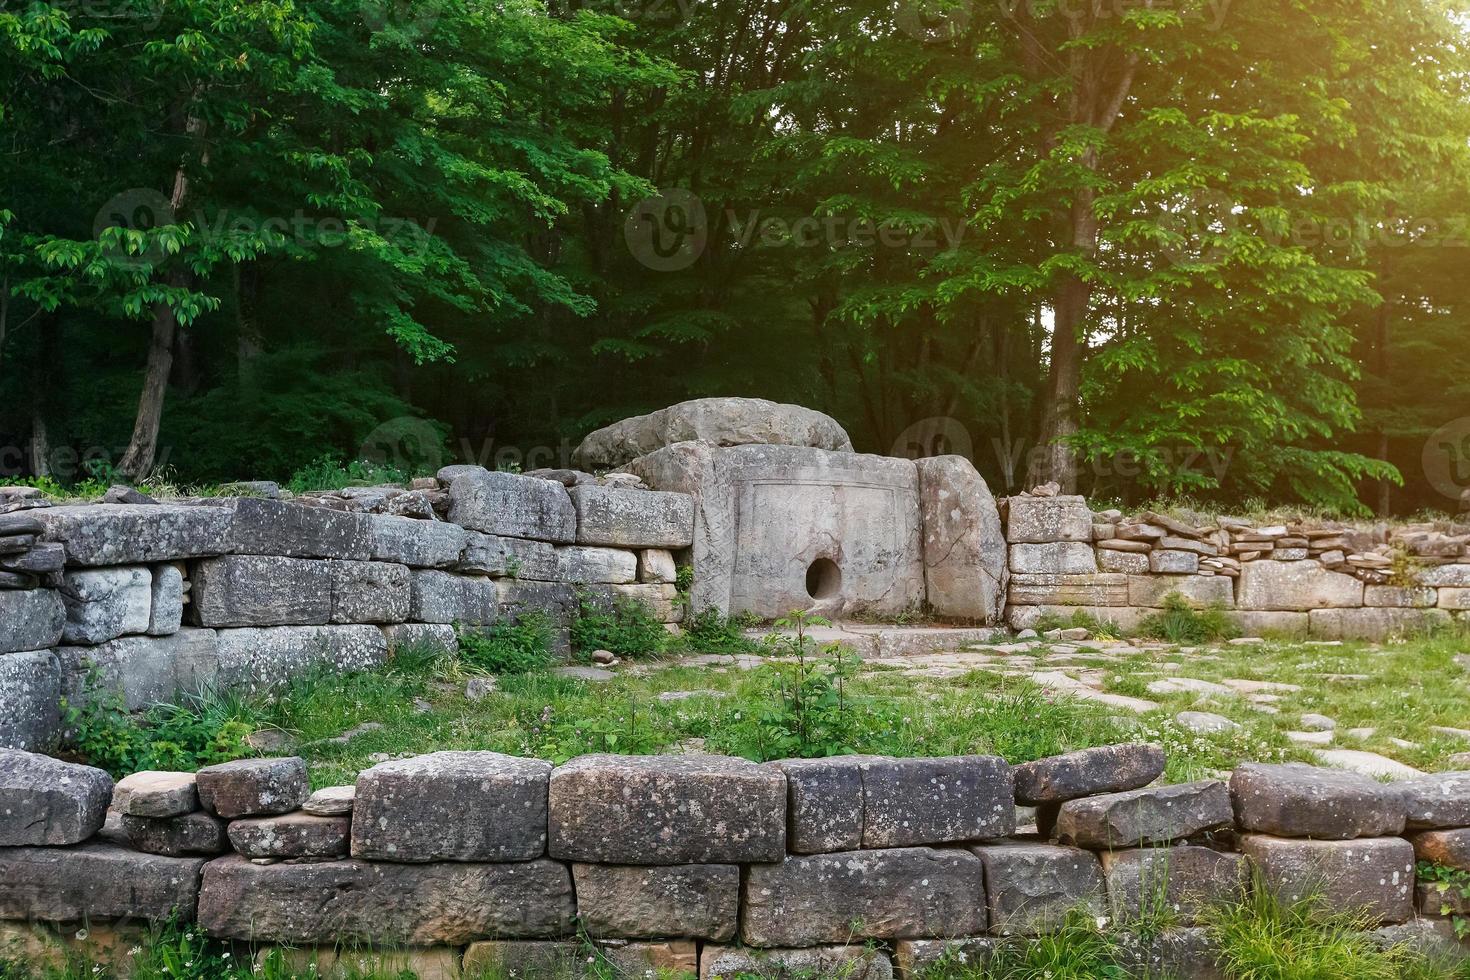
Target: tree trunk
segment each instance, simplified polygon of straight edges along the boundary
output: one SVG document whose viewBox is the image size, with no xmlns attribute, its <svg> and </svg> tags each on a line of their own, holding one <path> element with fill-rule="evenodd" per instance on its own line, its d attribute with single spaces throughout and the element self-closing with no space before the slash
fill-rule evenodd
<svg viewBox="0 0 1470 980">
<path fill-rule="evenodd" d="M 172 370 L 177 329 L 177 319 L 173 308 L 166 303 L 154 304 L 150 345 L 142 392 L 129 445 L 118 469 L 131 480 L 141 481 L 152 471 L 157 457 L 158 439 L 169 378 Z M 183 275 L 175 275 L 174 279 L 183 280 Z"/>
</svg>

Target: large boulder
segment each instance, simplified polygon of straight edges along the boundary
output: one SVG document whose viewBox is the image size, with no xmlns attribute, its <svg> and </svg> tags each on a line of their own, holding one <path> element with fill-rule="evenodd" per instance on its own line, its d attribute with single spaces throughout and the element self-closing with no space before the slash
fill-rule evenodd
<svg viewBox="0 0 1470 980">
<path fill-rule="evenodd" d="M 728 942 L 737 933 L 740 869 L 738 865 L 686 865 L 670 867 L 635 867 L 577 863 L 573 869 L 579 921 L 590 936 L 630 939 L 686 938 Z"/>
<path fill-rule="evenodd" d="M 1064 842 L 1091 849 L 1146 847 L 1191 838 L 1203 832 L 1230 826 L 1233 819 L 1229 790 L 1223 782 L 1210 780 L 1200 782 L 1144 789 L 1074 800 L 1062 804 L 1057 818 L 1056 835 Z"/>
<path fill-rule="evenodd" d="M 66 846 L 86 841 L 103 826 L 113 790 L 113 781 L 107 773 L 99 769 L 61 762 L 52 758 L 23 751 L 0 749 L 0 848 L 37 845 Z"/>
<path fill-rule="evenodd" d="M 853 446 L 842 426 L 829 416 L 803 407 L 749 398 L 708 398 L 684 402 L 648 415 L 627 419 L 590 434 L 573 453 L 573 465 L 588 471 L 609 471 L 657 450 L 682 442 L 702 442 L 720 446 L 761 445 L 788 445 L 851 453 Z"/>
<path fill-rule="evenodd" d="M 231 549 L 232 510 L 228 507 L 167 505 L 97 505 L 57 507 L 30 512 L 46 526 L 45 540 L 64 544 L 67 564 L 71 566 L 120 566 L 180 560 L 228 553 Z"/>
<path fill-rule="evenodd" d="M 1413 917 L 1415 890 L 1415 855 L 1412 843 L 1398 837 L 1349 840 L 1299 840 L 1252 834 L 1241 838 L 1241 851 L 1254 863 L 1265 883 L 1281 901 L 1292 903 L 1318 896 L 1327 910 L 1362 910 L 1381 923 L 1401 923 Z"/>
<path fill-rule="evenodd" d="M 1386 785 L 1361 774 L 1294 764 L 1274 765 L 1250 763 L 1236 768 L 1229 783 L 1237 823 L 1243 830 L 1277 836 L 1338 840 L 1396 835 L 1405 829 L 1407 802 L 1398 787 Z"/>
<path fill-rule="evenodd" d="M 1007 545 L 996 500 L 973 464 L 959 455 L 917 460 L 927 603 L 938 616 L 998 624 L 1004 613 L 1008 578 Z"/>
<path fill-rule="evenodd" d="M 152 577 L 147 567 L 126 567 L 79 570 L 66 573 L 62 597 L 68 613 L 62 640 L 67 643 L 98 644 L 129 634 L 145 634 L 151 625 Z"/>
<path fill-rule="evenodd" d="M 1095 917 L 1105 913 L 1105 889 L 1102 869 L 1095 853 L 1076 848 L 1030 843 L 1012 843 L 975 848 L 974 852 L 984 864 L 991 933 L 999 935 L 1036 935 L 1058 929 L 1074 911 L 1085 910 Z"/>
<path fill-rule="evenodd" d="M 474 531 L 565 544 L 576 543 L 577 517 L 566 487 L 553 481 L 472 467 L 458 472 L 449 487 L 450 506 L 449 521 Z"/>
<path fill-rule="evenodd" d="M 197 562 L 191 576 L 191 606 L 196 624 L 209 628 L 323 625 L 330 621 L 332 610 L 332 584 L 331 565 L 324 561 L 264 556 L 226 556 Z"/>
<path fill-rule="evenodd" d="M 1147 786 L 1163 774 L 1166 761 L 1164 749 L 1146 742 L 1086 749 L 1019 765 L 1014 770 L 1016 802 L 1029 806 L 1062 802 L 1094 795 L 1129 791 Z"/>
<path fill-rule="evenodd" d="M 60 701 L 62 690 L 62 672 L 57 658 L 48 650 L 10 654 L 0 655 L 0 747 L 29 750 L 50 748 L 60 739 L 62 732 Z"/>
<path fill-rule="evenodd" d="M 105 844 L 90 843 L 71 848 L 35 847 L 0 848 L 0 918 L 72 923 L 119 918 L 161 921 L 176 915 L 181 922 L 193 921 L 203 859 L 150 855 Z"/>
<path fill-rule="evenodd" d="M 48 589 L 30 590 L 0 590 L 0 623 L 4 623 L 4 629 L 0 629 L 0 654 L 47 649 L 56 646 L 61 639 L 67 620 L 67 611 L 59 592 Z"/>
<path fill-rule="evenodd" d="M 1350 575 L 1328 570 L 1316 561 L 1284 561 L 1265 560 L 1244 563 L 1237 588 L 1237 607 L 1242 610 L 1283 611 L 1306 611 L 1333 608 L 1354 608 L 1363 606 L 1365 586 L 1362 580 Z"/>
<path fill-rule="evenodd" d="M 694 534 L 694 499 L 687 494 L 621 488 L 613 486 L 582 485 L 569 491 L 577 516 L 577 542 L 582 545 L 633 548 L 683 549 L 692 545 Z"/>
</svg>

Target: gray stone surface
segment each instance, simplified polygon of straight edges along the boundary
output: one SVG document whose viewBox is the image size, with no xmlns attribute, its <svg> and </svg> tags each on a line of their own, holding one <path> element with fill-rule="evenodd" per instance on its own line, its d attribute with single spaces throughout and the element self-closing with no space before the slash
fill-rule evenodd
<svg viewBox="0 0 1470 980">
<path fill-rule="evenodd" d="M 1085 499 L 1079 496 L 1060 496 L 1056 497 L 1012 497 L 1007 501 L 1006 516 L 1006 539 L 1013 544 L 1038 544 L 1058 542 L 1092 542 L 1093 517 Z"/>
<path fill-rule="evenodd" d="M 1337 911 L 1362 909 L 1379 922 L 1389 924 L 1407 921 L 1414 913 L 1415 861 L 1413 845 L 1399 837 L 1350 840 L 1296 840 L 1253 834 L 1241 838 L 1241 851 L 1254 863 L 1268 887 L 1284 901 L 1295 902 L 1319 895 L 1325 908 Z"/>
<path fill-rule="evenodd" d="M 892 962 L 882 950 L 850 945 L 833 945 L 796 949 L 753 949 L 709 944 L 702 949 L 700 961 L 699 980 L 812 980 L 816 978 L 840 978 L 844 980 L 892 980 L 894 974 Z"/>
<path fill-rule="evenodd" d="M 99 644 L 124 635 L 147 633 L 151 620 L 152 579 L 148 569 L 140 567 L 76 570 L 65 574 L 65 587 L 61 592 L 67 615 L 62 641 L 73 644 Z"/>
<path fill-rule="evenodd" d="M 1105 913 L 1106 897 L 1102 869 L 1097 856 L 1090 851 L 1046 844 L 1012 843 L 975 848 L 974 852 L 984 863 L 990 932 L 999 935 L 1036 935 L 1058 929 L 1074 911 L 1085 911 L 1095 917 Z"/>
<path fill-rule="evenodd" d="M 444 752 L 378 765 L 359 775 L 354 806 L 352 853 L 355 858 L 410 863 L 450 860 L 492 862 L 527 860 L 541 856 L 546 850 L 549 763 L 486 752 Z"/>
<path fill-rule="evenodd" d="M 557 768 L 550 777 L 550 856 L 562 860 L 619 864 L 665 865 L 689 863 L 732 863 L 780 861 L 785 852 L 786 820 L 786 780 L 779 768 L 721 756 L 641 757 L 586 756 Z"/>
<path fill-rule="evenodd" d="M 997 839 L 1012 835 L 1016 827 L 1011 767 L 998 757 L 971 756 L 954 758 L 879 759 L 862 766 L 864 814 L 862 847 L 870 849 Z"/>
<path fill-rule="evenodd" d="M 364 515 L 282 501 L 259 498 L 242 498 L 229 502 L 229 510 L 233 513 L 228 550 L 233 554 L 352 560 L 370 560 L 374 550 L 369 518 Z"/>
<path fill-rule="evenodd" d="M 1152 551 L 1149 555 L 1149 570 L 1154 574 L 1174 576 L 1195 576 L 1200 570 L 1200 557 L 1196 552 L 1190 551 L 1165 549 Z"/>
<path fill-rule="evenodd" d="M 349 849 L 350 817 L 324 817 L 292 812 L 281 816 L 235 820 L 229 824 L 228 833 L 230 842 L 236 852 L 248 858 L 325 858 L 346 857 Z"/>
<path fill-rule="evenodd" d="M 1417 858 L 1422 861 L 1426 861 L 1465 872 L 1470 872 L 1470 829 L 1457 829 L 1426 831 L 1413 835 L 1411 839 Z M 1470 899 L 1463 899 L 1465 903 L 1470 904 Z"/>
<path fill-rule="evenodd" d="M 500 594 L 494 581 L 486 578 L 473 577 L 432 570 L 417 570 L 412 573 L 412 592 L 409 619 L 434 624 L 492 624 L 500 618 L 499 602 Z"/>
<path fill-rule="evenodd" d="M 967 975 L 966 971 L 980 971 L 989 967 L 1002 952 L 1014 946 L 1019 940 L 1012 938 L 988 937 L 965 937 L 945 940 L 900 940 L 894 944 L 894 964 L 898 975 L 906 980 L 925 980 L 936 975 L 940 977 L 952 974 Z"/>
<path fill-rule="evenodd" d="M 500 614 L 507 621 L 518 622 L 528 614 L 544 616 L 554 623 L 570 623 L 579 608 L 579 590 L 570 584 L 503 579 L 496 582 Z M 595 597 L 596 587 L 580 591 L 590 600 Z"/>
<path fill-rule="evenodd" d="M 1163 608 L 1169 596 L 1178 594 L 1194 606 L 1200 608 L 1218 607 L 1230 609 L 1235 605 L 1233 580 L 1223 576 L 1200 576 L 1196 575 L 1174 576 L 1129 576 L 1129 605 L 1151 608 Z"/>
<path fill-rule="evenodd" d="M 284 814 L 296 810 L 311 794 L 305 761 L 295 757 L 276 759 L 246 759 L 207 767 L 197 772 L 197 789 L 201 805 L 208 811 L 226 819 L 251 816 Z"/>
<path fill-rule="evenodd" d="M 1183 980 L 1229 980 L 1225 970 L 1219 965 L 1220 951 L 1206 928 L 1171 928 L 1161 933 L 1149 935 L 1126 935 L 1119 937 L 1120 959 L 1130 976 L 1172 978 Z"/>
<path fill-rule="evenodd" d="M 1079 542 L 1056 542 L 1052 543 L 1028 543 L 1012 544 L 1009 550 L 1009 567 L 1012 574 L 1039 576 L 1071 576 L 1094 575 L 1098 572 L 1096 553 L 1090 544 Z M 1017 583 L 1012 579 L 1011 589 L 1013 603 Z M 1052 600 L 1038 599 L 1038 602 Z M 1126 591 L 1126 578 L 1123 584 Z"/>
<path fill-rule="evenodd" d="M 645 416 L 623 420 L 589 435 L 573 453 L 573 463 L 588 472 L 614 469 L 660 449 L 684 442 L 706 442 L 717 446 L 780 445 L 852 452 L 852 443 L 841 426 L 833 418 L 810 409 L 758 399 L 729 397 L 700 399 L 684 402 Z"/>
<path fill-rule="evenodd" d="M 226 556 L 197 562 L 191 574 L 191 611 L 195 625 L 211 628 L 322 625 L 330 622 L 332 610 L 332 581 L 331 564 L 324 561 L 264 556 Z"/>
<path fill-rule="evenodd" d="M 577 519 L 566 487 L 552 481 L 475 468 L 458 475 L 450 485 L 450 521 L 474 531 L 567 544 L 576 543 Z"/>
<path fill-rule="evenodd" d="M 362 518 L 366 525 L 369 545 L 369 556 L 372 560 L 421 568 L 449 569 L 454 567 L 461 561 L 468 542 L 468 532 L 458 525 L 440 521 L 422 520 L 384 515 L 366 515 Z"/>
<path fill-rule="evenodd" d="M 184 573 L 177 564 L 164 564 L 152 567 L 150 622 L 147 631 L 149 636 L 159 637 L 176 634 L 182 627 L 184 608 L 185 584 Z"/>
<path fill-rule="evenodd" d="M 302 812 L 314 816 L 343 816 L 351 814 L 354 809 L 356 790 L 355 786 L 325 787 L 314 792 L 302 806 Z"/>
<path fill-rule="evenodd" d="M 674 557 L 670 551 L 662 549 L 646 549 L 638 552 L 638 581 L 649 584 L 673 584 L 677 582 L 678 570 Z"/>
<path fill-rule="evenodd" d="M 639 867 L 579 864 L 572 867 L 580 923 L 590 936 L 630 939 L 687 938 L 727 942 L 734 938 L 738 924 L 738 908 L 741 872 L 738 865 L 687 865 L 671 867 Z"/>
<path fill-rule="evenodd" d="M 1074 800 L 1061 804 L 1055 832 L 1063 842 L 1098 850 L 1112 848 L 1145 847 L 1190 838 L 1202 832 L 1229 826 L 1232 821 L 1230 793 L 1224 782 L 1211 780 L 1199 782 L 1144 789 Z"/>
<path fill-rule="evenodd" d="M 386 641 L 381 630 L 373 626 L 295 626 L 220 630 L 217 635 L 220 677 L 223 683 L 261 687 L 278 687 L 293 677 L 327 665 L 339 672 L 363 671 L 382 665 L 388 658 Z"/>
<path fill-rule="evenodd" d="M 0 848 L 0 918 L 74 923 L 120 918 L 162 921 L 176 915 L 180 922 L 193 921 L 203 859 L 148 855 L 104 844 L 85 844 L 70 848 Z"/>
<path fill-rule="evenodd" d="M 1447 772 L 1401 781 L 1394 786 L 1405 798 L 1407 809 L 1407 827 L 1415 830 L 1470 827 L 1470 772 Z"/>
<path fill-rule="evenodd" d="M 573 583 L 592 584 L 632 584 L 638 582 L 638 559 L 636 551 L 603 547 L 568 546 L 556 549 L 558 568 L 556 580 Z"/>
<path fill-rule="evenodd" d="M 331 622 L 339 624 L 392 624 L 404 622 L 410 614 L 412 593 L 410 571 L 406 565 L 378 562 L 336 561 L 330 563 L 331 595 Z"/>
<path fill-rule="evenodd" d="M 1172 847 L 1105 852 L 1101 856 L 1105 871 L 1110 909 L 1115 922 L 1127 923 L 1150 918 L 1162 911 L 1186 925 L 1194 925 L 1205 910 L 1241 900 L 1250 881 L 1249 865 L 1242 855 L 1222 852 L 1202 847 L 1185 845 Z"/>
<path fill-rule="evenodd" d="M 568 935 L 573 931 L 575 909 L 569 868 L 546 859 L 514 864 L 455 864 L 408 865 L 351 860 L 325 863 L 256 865 L 237 855 L 211 862 L 205 871 L 199 904 L 199 922 L 212 936 L 248 941 L 257 937 L 283 943 L 367 942 L 376 945 L 462 945 L 484 938 L 530 938 Z"/>
<path fill-rule="evenodd" d="M 1307 611 L 1317 609 L 1363 606 L 1364 583 L 1356 577 L 1327 570 L 1315 561 L 1287 562 L 1264 560 L 1244 563 L 1237 588 L 1237 606 L 1243 610 L 1286 611 Z"/>
<path fill-rule="evenodd" d="M 1323 769 L 1297 764 L 1273 765 L 1250 763 L 1239 766 L 1230 779 L 1230 790 L 1238 826 L 1243 830 L 1283 837 L 1307 837 L 1330 840 L 1397 835 L 1405 829 L 1407 804 L 1399 789 L 1353 772 Z"/>
<path fill-rule="evenodd" d="M 141 852 L 172 857 L 180 857 L 194 855 L 213 856 L 225 853 L 229 848 L 225 821 L 202 811 L 173 817 L 154 818 L 123 815 L 121 821 L 131 847 Z"/>
<path fill-rule="evenodd" d="M 1032 806 L 1048 803 L 1058 803 L 1093 795 L 1122 792 L 1145 787 L 1163 774 L 1166 760 L 1164 751 L 1160 746 L 1142 743 L 1085 749 L 1016 766 L 1014 772 L 1016 801 L 1023 805 Z"/>
<path fill-rule="evenodd" d="M 859 943 L 868 939 L 941 938 L 979 934 L 986 931 L 984 871 L 980 859 L 962 849 L 903 848 L 793 857 L 780 864 L 752 865 L 746 873 L 743 891 L 741 935 L 744 944 L 760 947 L 810 946 L 825 943 Z"/>
<path fill-rule="evenodd" d="M 957 455 L 917 460 L 927 604 L 937 616 L 996 624 L 1003 618 L 1009 576 L 1006 541 L 997 504 L 987 484 L 970 461 Z"/>
<path fill-rule="evenodd" d="M 60 641 L 67 619 L 67 612 L 59 592 L 47 589 L 0 591 L 0 622 L 6 625 L 0 632 L 0 654 L 46 649 L 54 646 Z"/>
<path fill-rule="evenodd" d="M 692 544 L 694 532 L 694 510 L 692 498 L 688 494 L 627 489 L 609 486 L 583 485 L 571 489 L 570 494 L 577 516 L 577 542 L 583 545 L 635 548 L 644 547 L 671 549 L 687 548 Z"/>
<path fill-rule="evenodd" d="M 866 765 L 885 761 L 876 756 L 847 756 L 834 758 L 784 760 L 773 764 L 783 771 L 787 779 L 788 849 L 795 854 L 812 854 L 856 850 L 863 846 L 864 813 L 863 770 Z"/>
<path fill-rule="evenodd" d="M 88 678 L 94 674 L 101 690 L 120 693 L 126 708 L 134 712 L 162 702 L 172 703 L 180 693 L 196 693 L 215 684 L 218 679 L 220 661 L 217 635 L 214 630 L 184 627 L 174 634 L 163 637 L 124 637 L 96 647 L 63 647 L 55 651 L 61 673 L 62 692 L 69 702 L 80 705 L 87 702 L 92 693 L 87 688 Z"/>
<path fill-rule="evenodd" d="M 186 772 L 144 771 L 130 774 L 118 781 L 114 789 L 112 800 L 113 808 L 126 815 L 153 818 L 164 818 L 185 815 L 199 808 L 195 774 Z"/>
<path fill-rule="evenodd" d="M 100 769 L 68 763 L 25 751 L 0 749 L 0 847 L 72 845 L 87 840 L 103 826 L 113 790 L 112 778 Z"/>
<path fill-rule="evenodd" d="M 469 574 L 534 581 L 555 581 L 561 569 L 556 547 L 549 543 L 468 531 L 465 555 L 457 570 Z"/>
<path fill-rule="evenodd" d="M 25 750 L 48 749 L 61 739 L 62 729 L 59 703 L 62 690 L 61 668 L 56 657 L 48 651 L 8 653 L 0 657 L 0 746 Z"/>
<path fill-rule="evenodd" d="M 1451 614 L 1442 609 L 1365 609 L 1315 609 L 1309 612 L 1309 632 L 1314 639 L 1333 640 L 1357 640 L 1380 642 L 1393 638 L 1419 635 L 1449 626 L 1452 622 Z"/>
<path fill-rule="evenodd" d="M 458 632 L 452 624 L 438 624 L 407 623 L 382 627 L 390 656 L 396 656 L 402 651 L 420 650 L 442 655 L 457 653 L 459 648 Z"/>
<path fill-rule="evenodd" d="M 46 508 L 30 513 L 47 526 L 45 540 L 64 544 L 69 566 L 114 566 L 171 561 L 222 554 L 229 551 L 233 511 L 227 507 L 159 505 L 97 505 Z"/>
</svg>

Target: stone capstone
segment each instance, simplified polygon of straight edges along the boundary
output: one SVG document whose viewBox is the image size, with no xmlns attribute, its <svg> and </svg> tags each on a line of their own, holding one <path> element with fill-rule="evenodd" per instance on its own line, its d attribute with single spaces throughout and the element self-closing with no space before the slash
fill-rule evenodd
<svg viewBox="0 0 1470 980">
<path fill-rule="evenodd" d="M 1298 837 L 1334 840 L 1395 835 L 1403 832 L 1406 822 L 1406 800 L 1396 787 L 1389 786 L 1357 773 L 1316 768 L 1297 764 L 1273 765 L 1248 763 L 1236 768 L 1229 782 L 1236 820 L 1242 830 L 1282 837 Z"/>
<path fill-rule="evenodd" d="M 590 936 L 632 939 L 687 938 L 726 942 L 734 938 L 738 923 L 740 868 L 735 865 L 685 865 L 669 867 L 642 867 L 578 864 L 572 868 L 580 923 Z"/>
<path fill-rule="evenodd" d="M 0 847 L 0 918 L 74 923 L 117 918 L 163 921 L 175 916 L 181 922 L 192 922 L 199 892 L 200 871 L 205 862 L 200 858 L 179 858 L 145 854 L 105 844 L 85 844 L 69 848 Z"/>
<path fill-rule="evenodd" d="M 62 762 L 46 756 L 18 750 L 0 749 L 0 848 L 32 846 L 67 846 L 85 841 L 102 828 L 113 791 L 113 781 L 106 772 L 95 768 Z"/>
<path fill-rule="evenodd" d="M 920 844 L 938 844 L 1009 837 L 1016 830 L 1011 769 L 1005 761 L 996 757 L 971 756 L 950 758 L 890 759 L 860 765 L 863 791 L 863 847 L 870 849 L 903 847 Z"/>
<path fill-rule="evenodd" d="M 197 772 L 197 789 L 201 805 L 208 811 L 226 819 L 262 815 L 284 814 L 298 809 L 311 793 L 305 762 L 299 758 L 240 760 L 207 767 Z"/>
<path fill-rule="evenodd" d="M 1380 923 L 1400 923 L 1412 918 L 1414 912 L 1415 858 L 1413 845 L 1400 838 L 1375 838 L 1351 840 L 1298 840 L 1251 834 L 1241 838 L 1241 851 L 1253 862 L 1267 885 L 1283 902 L 1294 903 L 1316 896 L 1328 910 L 1362 909 Z"/>
<path fill-rule="evenodd" d="M 342 786 L 338 787 L 330 787 L 315 791 L 302 806 L 302 812 L 314 816 L 343 816 L 353 813 L 356 791 L 356 786 Z"/>
<path fill-rule="evenodd" d="M 1014 771 L 1016 801 L 1024 806 L 1058 803 L 1089 796 L 1133 790 L 1147 786 L 1163 774 L 1166 760 L 1164 750 L 1158 745 L 1136 743 L 1086 749 L 1017 766 Z"/>
<path fill-rule="evenodd" d="M 173 561 L 223 554 L 231 550 L 230 541 L 233 512 L 226 507 L 167 505 L 100 505 L 56 507 L 30 512 L 46 526 L 45 540 L 65 545 L 67 565 L 91 567 L 133 565 Z"/>
<path fill-rule="evenodd" d="M 1210 780 L 1193 783 L 1142 789 L 1070 801 L 1062 804 L 1057 819 L 1056 834 L 1064 842 L 1095 850 L 1152 846 L 1190 838 L 1203 832 L 1230 826 L 1233 818 L 1230 793 L 1224 782 Z"/>
<path fill-rule="evenodd" d="M 984 865 L 989 912 L 989 931 L 998 935 L 1036 935 L 1058 929 L 1074 911 L 1085 911 L 1094 917 L 1104 913 L 1105 891 L 1102 869 L 1097 856 L 1090 851 L 1046 844 L 1017 843 L 986 846 L 973 849 Z"/>
<path fill-rule="evenodd" d="M 972 462 L 958 455 L 917 460 L 926 594 L 929 607 L 939 616 L 994 624 L 1000 622 L 1004 612 L 1009 574 L 1006 540 L 995 498 Z"/>
</svg>

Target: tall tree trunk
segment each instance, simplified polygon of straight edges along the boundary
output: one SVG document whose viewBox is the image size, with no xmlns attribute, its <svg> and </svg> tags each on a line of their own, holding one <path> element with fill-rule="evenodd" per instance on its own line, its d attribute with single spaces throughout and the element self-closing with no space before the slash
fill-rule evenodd
<svg viewBox="0 0 1470 980">
<path fill-rule="evenodd" d="M 1389 337 L 1393 308 L 1390 277 L 1391 273 L 1390 249 L 1382 249 L 1379 262 L 1378 280 L 1384 294 L 1382 303 L 1377 312 L 1375 326 L 1375 370 L 1383 390 L 1388 390 L 1390 363 Z M 1378 481 L 1376 513 L 1382 518 L 1388 518 L 1392 508 L 1392 483 L 1385 478 Z M 1377 457 L 1387 463 L 1391 447 L 1388 434 L 1381 422 L 1378 433 Z M 1391 221 L 1396 216 L 1396 211 L 1391 205 L 1388 214 Z"/>
</svg>

